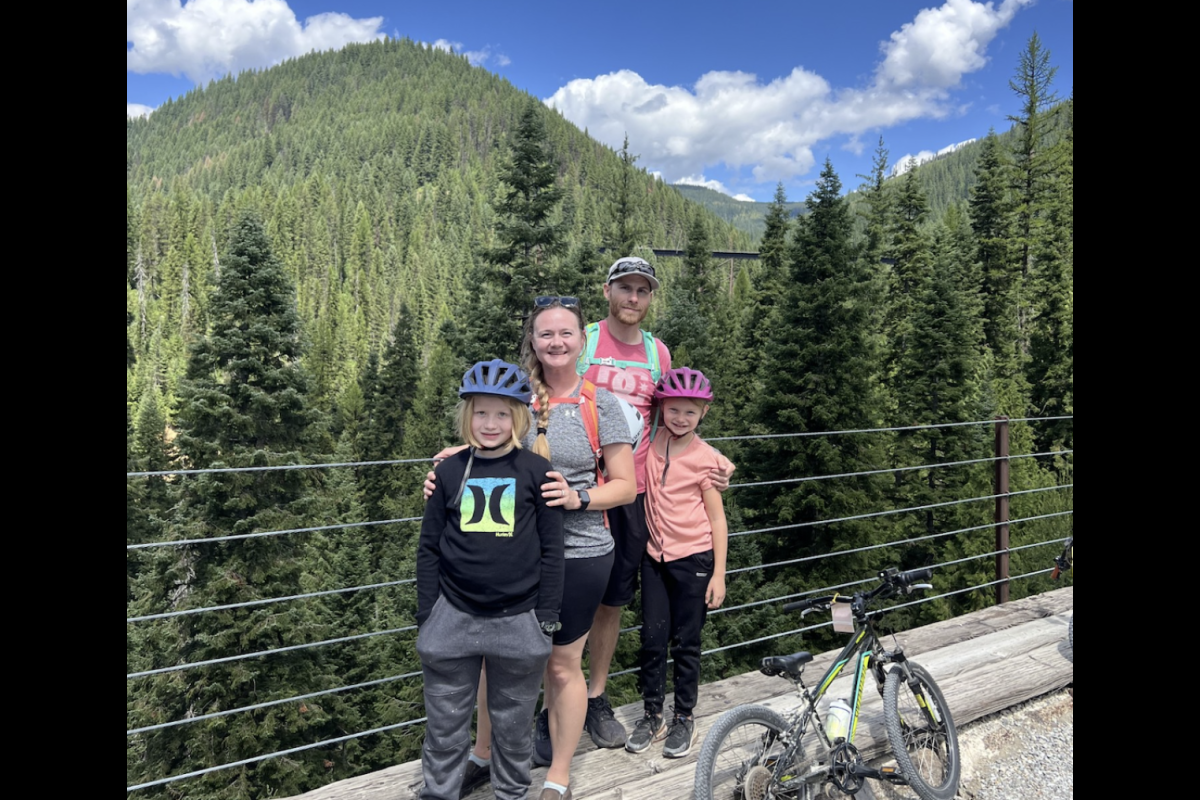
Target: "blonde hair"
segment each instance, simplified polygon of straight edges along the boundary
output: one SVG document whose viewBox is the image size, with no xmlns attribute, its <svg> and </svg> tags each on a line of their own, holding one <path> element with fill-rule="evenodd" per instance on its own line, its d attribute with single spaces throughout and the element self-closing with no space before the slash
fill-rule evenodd
<svg viewBox="0 0 1200 800">
<path fill-rule="evenodd" d="M 531 450 L 549 460 L 551 456 L 549 443 L 545 434 L 549 422 L 550 406 L 550 395 L 544 380 L 542 366 L 536 355 L 532 344 L 536 320 L 542 313 L 553 308 L 564 308 L 572 313 L 576 317 L 585 351 L 587 346 L 586 327 L 580 305 L 564 306 L 556 300 L 551 305 L 536 308 L 526 319 L 523 332 L 521 351 L 521 365 L 529 377 L 530 384 L 537 398 L 537 426 L 538 432 Z"/>
<path fill-rule="evenodd" d="M 509 409 L 512 420 L 511 442 L 517 449 L 522 447 L 522 441 L 531 427 L 529 408 L 514 398 L 494 395 L 505 401 Z M 458 433 L 463 442 L 475 448 L 481 448 L 482 444 L 475 438 L 471 429 L 471 421 L 474 413 L 475 399 L 478 395 L 469 395 L 459 400 L 456 409 Z"/>
</svg>

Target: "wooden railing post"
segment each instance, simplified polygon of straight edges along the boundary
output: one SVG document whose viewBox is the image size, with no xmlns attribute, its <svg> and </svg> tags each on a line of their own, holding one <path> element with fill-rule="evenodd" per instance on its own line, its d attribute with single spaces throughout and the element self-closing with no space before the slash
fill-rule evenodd
<svg viewBox="0 0 1200 800">
<path fill-rule="evenodd" d="M 995 558 L 996 580 L 996 603 L 1001 604 L 1009 601 L 1009 493 L 1010 489 L 1009 436 L 1009 421 L 1007 417 L 997 417 L 995 427 L 995 505 L 995 549 L 997 553 Z"/>
</svg>

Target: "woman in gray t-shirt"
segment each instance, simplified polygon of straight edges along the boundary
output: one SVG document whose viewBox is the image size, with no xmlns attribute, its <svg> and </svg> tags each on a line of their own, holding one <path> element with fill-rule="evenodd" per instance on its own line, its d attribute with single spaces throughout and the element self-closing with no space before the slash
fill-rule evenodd
<svg viewBox="0 0 1200 800">
<path fill-rule="evenodd" d="M 606 525 L 604 511 L 597 509 L 597 500 L 593 492 L 597 484 L 596 462 L 582 416 L 589 413 L 587 397 L 581 399 L 582 385 L 581 380 L 564 402 L 552 402 L 546 428 L 545 438 L 550 450 L 552 465 L 571 491 L 588 490 L 591 503 L 587 509 L 571 509 L 568 503 L 564 521 L 566 558 L 588 558 L 607 554 L 613 550 L 613 539 Z M 598 414 L 598 433 L 601 446 L 632 443 L 632 437 L 619 402 L 607 389 L 595 388 L 594 400 Z M 535 451 L 539 413 L 534 416 L 534 423 L 522 446 Z M 559 487 L 555 486 L 550 489 L 551 494 Z"/>
<path fill-rule="evenodd" d="M 583 730 L 588 707 L 587 684 L 582 671 L 582 655 L 592 620 L 606 589 L 615 548 L 602 511 L 632 502 L 637 494 L 631 435 L 618 399 L 604 389 L 594 389 L 594 404 L 576 371 L 576 363 L 586 344 L 582 315 L 576 298 L 541 298 L 526 323 L 522 347 L 523 364 L 537 397 L 535 422 L 526 446 L 549 459 L 554 469 L 543 488 L 548 504 L 564 507 L 565 571 L 560 630 L 554 634 L 554 644 L 545 675 L 543 708 L 535 728 L 533 764 L 549 766 L 541 796 L 544 800 L 563 800 L 568 794 L 571 760 Z M 594 412 L 598 415 L 598 436 L 607 477 L 598 486 L 595 454 L 589 440 L 584 416 Z"/>
</svg>

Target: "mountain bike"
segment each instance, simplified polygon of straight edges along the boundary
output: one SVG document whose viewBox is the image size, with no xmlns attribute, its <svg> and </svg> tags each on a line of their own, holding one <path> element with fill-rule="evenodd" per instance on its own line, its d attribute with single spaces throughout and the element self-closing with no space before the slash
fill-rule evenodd
<svg viewBox="0 0 1200 800">
<path fill-rule="evenodd" d="M 908 659 L 900 646 L 886 651 L 875 629 L 876 603 L 932 586 L 917 582 L 930 578 L 931 568 L 902 572 L 892 568 L 879 573 L 880 586 L 848 595 L 835 594 L 784 604 L 784 611 L 834 610 L 835 629 L 853 635 L 813 690 L 806 687 L 802 678 L 803 667 L 814 658 L 808 651 L 762 659 L 761 672 L 791 680 L 803 701 L 798 709 L 786 716 L 762 705 L 740 705 L 723 713 L 707 733 L 698 758 L 694 787 L 695 800 L 811 800 L 828 785 L 852 796 L 868 778 L 911 787 L 922 800 L 952 800 L 956 795 L 961 769 L 961 757 L 954 723 L 942 693 L 926 669 Z M 896 764 L 875 768 L 864 763 L 854 743 L 864 689 L 871 676 L 882 696 L 885 729 Z M 849 715 L 833 720 L 834 714 L 819 712 L 819 704 L 840 672 L 852 662 L 857 666 Z"/>
<path fill-rule="evenodd" d="M 1071 569 L 1073 561 L 1073 534 L 1067 541 L 1061 554 L 1055 557 L 1054 562 L 1055 566 L 1051 574 L 1052 579 L 1056 580 L 1060 577 L 1061 573 Z M 1068 645 L 1073 650 L 1073 612 L 1068 624 Z"/>
</svg>

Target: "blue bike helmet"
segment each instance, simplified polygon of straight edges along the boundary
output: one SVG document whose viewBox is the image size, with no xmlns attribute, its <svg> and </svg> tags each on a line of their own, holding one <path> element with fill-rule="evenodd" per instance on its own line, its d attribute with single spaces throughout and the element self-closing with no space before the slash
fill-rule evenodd
<svg viewBox="0 0 1200 800">
<path fill-rule="evenodd" d="M 460 397 L 475 395 L 490 395 L 513 398 L 526 405 L 531 402 L 532 390 L 527 375 L 520 367 L 499 359 L 477 363 L 465 373 L 461 386 L 458 391 Z"/>
</svg>

